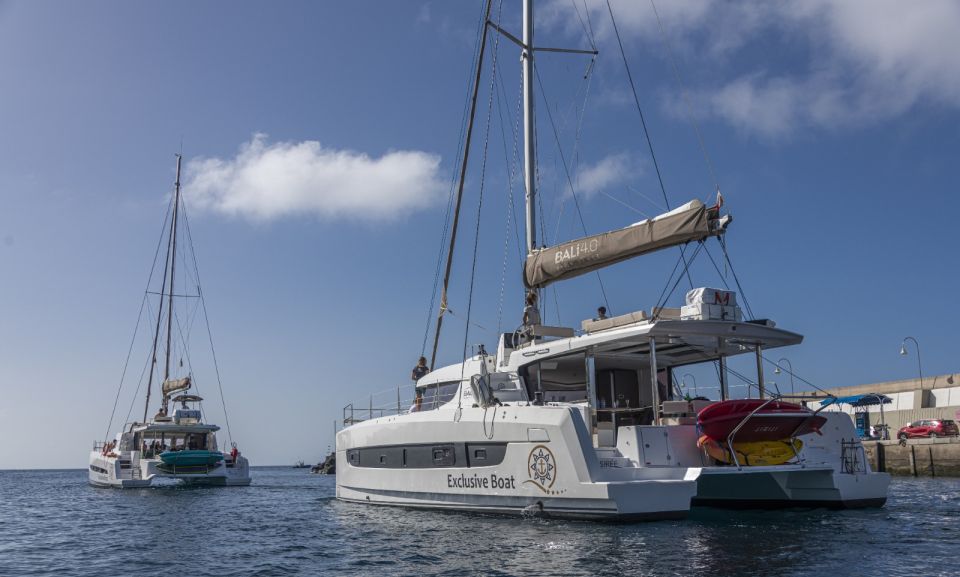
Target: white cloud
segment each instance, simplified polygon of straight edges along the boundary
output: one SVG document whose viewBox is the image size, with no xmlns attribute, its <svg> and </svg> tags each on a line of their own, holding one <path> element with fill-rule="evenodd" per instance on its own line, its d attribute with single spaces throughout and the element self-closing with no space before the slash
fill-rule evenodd
<svg viewBox="0 0 960 577">
<path fill-rule="evenodd" d="M 429 3 L 421 5 L 416 20 L 417 24 L 426 24 L 430 23 L 432 19 L 431 12 L 431 7 Z"/>
<path fill-rule="evenodd" d="M 807 0 L 803 2 L 772 2 L 753 0 L 674 0 L 656 2 L 659 14 L 690 91 L 696 116 L 718 117 L 751 133 L 780 138 L 808 126 L 831 128 L 880 123 L 927 103 L 960 109 L 960 4 L 954 0 L 926 0 L 917 3 L 898 0 Z M 656 18 L 649 2 L 611 1 L 621 35 L 628 46 L 638 39 L 646 43 L 643 51 L 665 57 Z M 605 0 L 587 0 L 592 25 L 601 43 L 601 51 L 619 58 Z M 569 3 L 558 0 L 548 6 L 544 20 L 564 27 L 567 32 L 583 35 L 579 17 Z M 668 108 L 678 112 L 678 95 L 667 99 Z M 699 77 L 732 79 L 713 83 L 695 80 Z M 672 78 L 662 82 L 675 88 Z"/>
<path fill-rule="evenodd" d="M 270 220 L 287 216 L 310 215 L 321 218 L 349 217 L 364 220 L 388 220 L 428 206 L 444 196 L 445 185 L 438 176 L 440 156 L 418 151 L 392 151 L 376 159 L 355 151 L 326 148 L 316 141 L 268 143 L 266 134 L 255 134 L 232 159 L 202 158 L 191 160 L 186 166 L 184 186 L 193 206 L 201 209 L 257 220 Z"/>
<path fill-rule="evenodd" d="M 594 164 L 581 167 L 577 172 L 574 181 L 578 195 L 591 196 L 600 192 L 604 192 L 609 188 L 624 183 L 638 172 L 636 164 L 628 153 L 618 153 L 606 157 Z"/>
</svg>

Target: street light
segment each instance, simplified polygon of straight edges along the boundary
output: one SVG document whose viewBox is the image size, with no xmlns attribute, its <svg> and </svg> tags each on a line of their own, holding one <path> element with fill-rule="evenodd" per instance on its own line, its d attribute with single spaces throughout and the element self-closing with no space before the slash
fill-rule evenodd
<svg viewBox="0 0 960 577">
<path fill-rule="evenodd" d="M 698 396 L 697 386 L 695 376 L 689 373 L 685 373 L 681 379 L 681 384 L 687 387 L 689 392 L 689 387 L 684 380 L 689 376 L 693 380 L 694 386 L 694 397 Z"/>
<path fill-rule="evenodd" d="M 793 371 L 792 363 L 786 358 L 782 358 L 777 361 L 776 366 L 774 373 L 778 375 L 782 372 L 779 365 L 785 362 L 789 367 L 790 380 L 791 388 L 791 396 L 795 395 Z"/>
<path fill-rule="evenodd" d="M 903 339 L 901 346 L 900 353 L 901 356 L 907 356 L 908 352 L 905 345 L 908 340 L 911 340 L 914 344 L 917 351 L 918 363 L 918 368 L 920 383 L 920 388 L 923 389 L 923 383 L 922 368 L 920 354 L 919 343 L 913 336 L 908 336 Z"/>
</svg>

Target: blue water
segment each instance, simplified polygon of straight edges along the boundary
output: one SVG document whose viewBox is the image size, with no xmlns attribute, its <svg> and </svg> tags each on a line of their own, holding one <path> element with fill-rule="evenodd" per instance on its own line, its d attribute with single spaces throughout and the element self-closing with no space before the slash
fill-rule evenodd
<svg viewBox="0 0 960 577">
<path fill-rule="evenodd" d="M 255 468 L 253 485 L 246 488 L 158 488 L 123 491 L 88 487 L 85 471 L 0 471 L 0 576 L 58 575 L 259 576 L 286 575 L 684 575 L 810 575 L 919 576 L 956 574 L 960 553 L 960 479 L 895 479 L 886 508 L 855 511 L 800 510 L 773 512 L 728 512 L 706 510 L 685 521 L 632 524 L 607 524 L 418 511 L 348 504 L 334 500 L 334 479 L 291 468 Z"/>
</svg>

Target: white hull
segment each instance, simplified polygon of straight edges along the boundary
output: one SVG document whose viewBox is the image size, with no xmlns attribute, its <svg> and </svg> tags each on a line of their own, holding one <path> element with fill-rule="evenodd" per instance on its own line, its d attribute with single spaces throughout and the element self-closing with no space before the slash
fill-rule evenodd
<svg viewBox="0 0 960 577">
<path fill-rule="evenodd" d="M 91 451 L 88 472 L 89 484 L 99 487 L 124 488 L 139 488 L 150 487 L 158 480 L 175 480 L 183 484 L 194 485 L 227 486 L 247 486 L 251 483 L 248 460 L 240 454 L 235 463 L 222 462 L 205 473 L 187 474 L 173 474 L 162 471 L 157 467 L 161 464 L 160 459 L 140 459 L 138 451 L 113 457 L 104 455 L 99 451 Z"/>
<path fill-rule="evenodd" d="M 464 408 L 457 419 L 457 409 L 445 409 L 369 420 L 339 432 L 337 438 L 337 498 L 347 501 L 409 507 L 520 514 L 539 514 L 560 518 L 637 519 L 683 518 L 688 513 L 699 469 L 678 467 L 612 468 L 601 464 L 579 410 L 573 407 L 505 406 L 494 409 Z M 453 462 L 415 462 L 417 452 L 438 450 L 451 449 Z M 477 462 L 478 450 L 494 463 L 487 466 Z"/>
<path fill-rule="evenodd" d="M 706 467 L 698 479 L 698 490 L 693 505 L 733 508 L 766 508 L 811 507 L 848 508 L 882 506 L 886 501 L 890 474 L 871 471 L 851 419 L 843 413 L 820 413 L 828 420 L 820 432 L 799 437 L 805 443 L 801 453 L 802 463 L 767 467 Z"/>
<path fill-rule="evenodd" d="M 740 471 L 733 467 L 714 467 L 705 469 L 698 480 L 698 490 L 693 502 L 694 506 L 707 506 L 738 509 L 769 509 L 803 507 L 849 508 L 882 506 L 886 500 L 890 477 L 885 473 L 842 474 L 829 467 L 804 467 L 794 465 L 771 467 L 750 467 Z"/>
</svg>

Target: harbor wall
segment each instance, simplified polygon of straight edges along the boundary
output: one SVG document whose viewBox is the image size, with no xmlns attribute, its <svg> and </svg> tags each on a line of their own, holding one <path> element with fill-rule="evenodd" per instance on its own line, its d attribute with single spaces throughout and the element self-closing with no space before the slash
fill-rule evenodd
<svg viewBox="0 0 960 577">
<path fill-rule="evenodd" d="M 863 441 L 866 456 L 874 471 L 884 471 L 896 476 L 951 477 L 960 477 L 960 438 L 940 438 L 936 439 L 910 439 L 903 446 L 896 441 Z"/>
<path fill-rule="evenodd" d="M 877 393 L 890 397 L 892 402 L 883 406 L 877 405 L 855 409 L 847 405 L 830 405 L 823 410 L 845 412 L 851 415 L 858 411 L 870 412 L 870 424 L 875 425 L 883 423 L 889 426 L 890 436 L 895 438 L 897 431 L 908 423 L 923 419 L 952 419 L 960 421 L 960 374 L 924 376 L 922 382 L 919 378 L 825 389 L 827 392 L 840 397 L 853 395 Z M 818 401 L 813 400 L 809 403 L 812 408 L 818 408 Z"/>
</svg>

